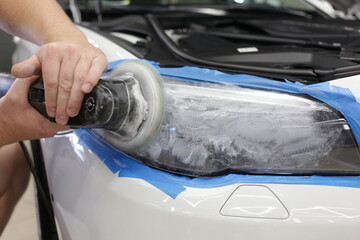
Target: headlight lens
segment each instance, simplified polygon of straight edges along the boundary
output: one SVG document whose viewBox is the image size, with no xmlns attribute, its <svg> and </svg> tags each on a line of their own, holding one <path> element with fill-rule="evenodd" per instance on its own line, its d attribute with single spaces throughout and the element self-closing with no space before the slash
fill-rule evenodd
<svg viewBox="0 0 360 240">
<path fill-rule="evenodd" d="M 296 174 L 333 174 L 340 175 L 360 173 L 360 159 L 358 149 L 350 128 L 346 121 L 338 111 L 322 103 L 307 96 L 218 84 L 211 84 L 165 79 L 165 87 L 167 96 L 166 115 L 160 131 L 149 145 L 129 155 L 151 166 L 190 176 L 208 176 L 229 173 Z M 116 147 L 117 143 L 117 137 L 97 129 L 96 133 Z"/>
</svg>

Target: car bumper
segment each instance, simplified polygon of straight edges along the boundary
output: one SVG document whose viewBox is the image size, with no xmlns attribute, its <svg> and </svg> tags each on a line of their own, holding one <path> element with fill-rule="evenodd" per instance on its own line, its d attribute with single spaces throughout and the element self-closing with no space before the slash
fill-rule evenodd
<svg viewBox="0 0 360 240">
<path fill-rule="evenodd" d="M 219 185 L 210 184 L 214 179 L 194 179 L 175 177 L 169 181 L 160 177 L 153 181 L 149 181 L 149 172 L 134 169 L 124 176 L 109 170 L 102 157 L 97 157 L 93 151 L 98 146 L 92 145 L 91 150 L 87 149 L 75 133 L 69 134 L 41 140 L 50 189 L 53 196 L 56 219 L 63 239 L 130 239 L 139 240 L 147 239 L 166 240 L 195 239 L 199 240 L 234 239 L 360 239 L 360 232 L 357 228 L 360 224 L 360 187 L 346 186 L 346 177 L 340 178 L 345 184 L 321 184 L 301 181 L 297 183 L 292 181 L 279 183 L 263 176 L 253 176 L 244 182 L 244 175 L 232 175 L 238 181 L 229 181 L 225 177 Z M 174 196 L 166 190 L 171 190 L 174 181 L 185 188 Z M 353 177 L 348 177 L 352 181 L 360 181 Z M 183 184 L 191 180 L 194 184 Z"/>
</svg>

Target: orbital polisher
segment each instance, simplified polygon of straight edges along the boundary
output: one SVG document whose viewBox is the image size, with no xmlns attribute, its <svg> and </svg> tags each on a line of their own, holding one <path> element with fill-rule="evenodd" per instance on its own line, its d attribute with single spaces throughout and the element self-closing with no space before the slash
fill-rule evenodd
<svg viewBox="0 0 360 240">
<path fill-rule="evenodd" d="M 164 118 L 165 106 L 165 91 L 163 81 L 161 76 L 151 64 L 140 60 L 129 60 L 121 63 L 111 71 L 103 75 L 92 91 L 84 96 L 82 106 L 79 113 L 76 117 L 70 118 L 67 125 L 73 128 L 96 128 L 108 131 L 112 135 L 116 135 L 121 150 L 132 152 L 148 144 L 158 131 Z M 30 104 L 51 121 L 55 121 L 55 119 L 48 116 L 46 112 L 44 86 L 41 78 L 31 85 L 28 96 Z M 0 77 L 0 97 L 6 94 L 7 90 L 11 87 L 14 77 L 2 74 Z"/>
</svg>

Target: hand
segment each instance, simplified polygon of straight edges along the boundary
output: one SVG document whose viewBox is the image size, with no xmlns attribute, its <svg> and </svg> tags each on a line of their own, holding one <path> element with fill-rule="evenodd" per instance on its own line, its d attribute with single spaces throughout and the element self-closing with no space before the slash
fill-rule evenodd
<svg viewBox="0 0 360 240">
<path fill-rule="evenodd" d="M 44 81 L 46 108 L 48 115 L 56 118 L 57 123 L 64 125 L 68 122 L 69 117 L 75 117 L 79 112 L 83 100 L 84 94 L 89 93 L 97 83 L 101 75 L 107 68 L 107 60 L 103 53 L 86 41 L 76 41 L 62 40 L 57 42 L 46 44 L 39 48 L 38 52 L 34 56 L 23 62 L 13 66 L 12 72 L 15 77 L 24 78 L 36 75 L 42 75 Z"/>
<path fill-rule="evenodd" d="M 57 132 L 61 130 L 67 130 L 68 127 L 50 122 L 50 121 L 37 112 L 28 102 L 28 93 L 30 86 L 38 77 L 31 77 L 33 78 L 18 79 L 16 80 L 6 95 L 0 99 L 0 128 L 1 132 L 0 137 L 0 146 L 22 140 L 27 140 L 53 136 Z"/>
</svg>

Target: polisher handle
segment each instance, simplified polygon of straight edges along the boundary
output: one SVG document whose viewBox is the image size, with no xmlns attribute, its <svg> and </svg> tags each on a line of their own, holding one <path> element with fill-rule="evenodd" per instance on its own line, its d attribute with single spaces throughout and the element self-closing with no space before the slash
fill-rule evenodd
<svg viewBox="0 0 360 240">
<path fill-rule="evenodd" d="M 39 78 L 38 80 L 31 85 L 28 95 L 28 99 L 30 104 L 36 109 L 44 116 L 50 120 L 50 121 L 55 122 L 55 119 L 50 117 L 47 113 L 46 111 L 45 98 L 45 94 L 43 82 L 42 78 Z"/>
<path fill-rule="evenodd" d="M 43 115 L 49 118 L 47 114 L 46 114 L 44 94 L 44 88 L 42 83 L 42 79 L 41 78 L 38 80 L 31 86 L 28 97 L 31 104 Z M 2 97 L 6 95 L 9 90 L 16 79 L 13 75 L 6 73 L 0 73 L 0 97 Z"/>
<path fill-rule="evenodd" d="M 101 80 L 94 88 L 90 93 L 85 95 L 83 101 L 79 114 L 75 117 L 71 118 L 70 117 L 67 125 L 73 128 L 78 128 L 82 127 L 91 128 L 97 128 L 101 127 L 105 125 L 112 119 L 114 103 L 114 96 L 113 92 L 106 87 Z M 32 84 L 28 95 L 29 103 L 43 115 L 51 121 L 55 123 L 55 118 L 48 116 L 46 111 L 45 94 L 44 86 L 42 78 L 39 78 L 36 82 Z"/>
<path fill-rule="evenodd" d="M 113 120 L 114 108 L 115 100 L 118 101 L 117 91 L 122 92 L 118 90 L 124 87 L 117 85 L 119 89 L 114 90 L 113 84 L 100 80 L 99 82 L 90 93 L 85 95 L 79 114 L 75 117 L 69 119 L 68 125 L 73 128 L 85 127 L 88 128 L 98 128 L 103 127 L 108 124 Z M 28 95 L 29 103 L 40 113 L 51 121 L 55 123 L 55 118 L 48 116 L 46 109 L 45 94 L 43 79 L 41 77 L 31 85 Z M 6 94 L 16 79 L 15 77 L 7 73 L 0 73 L 0 98 L 6 95 Z"/>
</svg>

